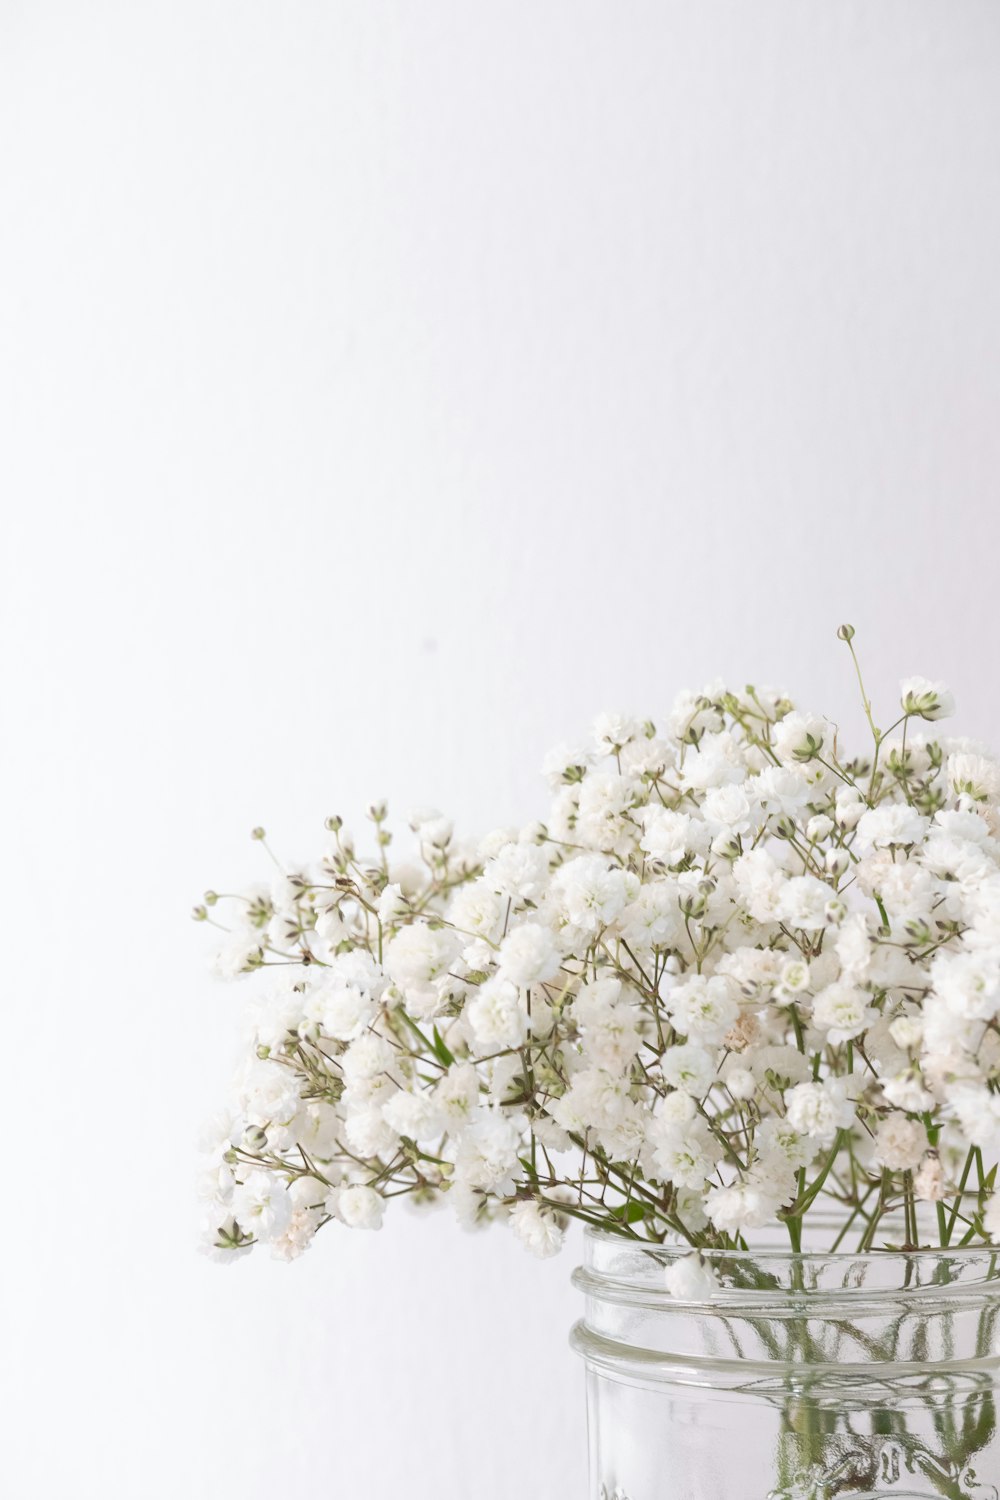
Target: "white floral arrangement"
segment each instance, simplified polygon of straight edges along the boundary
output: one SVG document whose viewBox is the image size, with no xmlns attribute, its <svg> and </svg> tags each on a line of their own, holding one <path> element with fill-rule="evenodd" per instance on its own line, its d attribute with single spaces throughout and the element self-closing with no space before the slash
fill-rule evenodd
<svg viewBox="0 0 1000 1500">
<path fill-rule="evenodd" d="M 643 1243 L 691 1246 L 666 1272 L 678 1296 L 706 1291 L 713 1276 L 700 1251 L 748 1248 L 755 1231 L 783 1225 L 794 1252 L 810 1214 L 834 1215 L 832 1249 L 971 1245 L 1000 1241 L 1000 1196 L 994 1193 L 1000 1142 L 1000 761 L 979 744 L 925 728 L 954 711 L 948 690 L 921 677 L 904 680 L 896 722 L 878 729 L 858 670 L 872 749 L 847 756 L 834 724 L 756 687 L 681 694 L 663 724 L 609 713 L 596 720 L 588 748 L 553 751 L 544 768 L 553 793 L 549 820 L 464 843 L 437 811 L 413 814 L 414 857 L 394 860 L 385 805 L 370 807 L 374 854 L 361 855 L 338 817 L 326 821 L 332 843 L 316 866 L 280 870 L 275 883 L 226 898 L 209 891 L 193 915 L 228 931 L 216 965 L 225 976 L 255 976 L 251 1042 L 231 1109 L 209 1132 L 207 1250 L 232 1261 L 260 1242 L 290 1260 L 328 1223 L 377 1230 L 389 1201 L 449 1205 L 466 1228 L 501 1220 L 538 1256 L 558 1251 L 570 1218 Z M 853 628 L 840 627 L 855 663 Z"/>
</svg>

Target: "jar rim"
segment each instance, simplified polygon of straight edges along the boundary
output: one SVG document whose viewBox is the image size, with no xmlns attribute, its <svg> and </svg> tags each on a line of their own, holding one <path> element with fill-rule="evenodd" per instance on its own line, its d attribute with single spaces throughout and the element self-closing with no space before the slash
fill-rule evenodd
<svg viewBox="0 0 1000 1500">
<path fill-rule="evenodd" d="M 854 1248 L 827 1250 L 812 1247 L 795 1250 L 788 1244 L 777 1243 L 781 1226 L 773 1227 L 774 1243 L 761 1242 L 746 1249 L 700 1248 L 677 1239 L 660 1242 L 636 1238 L 587 1224 L 584 1228 L 584 1240 L 592 1245 L 612 1247 L 623 1253 L 632 1252 L 659 1260 L 665 1256 L 674 1259 L 697 1254 L 704 1260 L 742 1263 L 831 1262 L 843 1265 L 870 1260 L 880 1263 L 896 1260 L 903 1262 L 926 1261 L 932 1258 L 953 1262 L 969 1261 L 996 1255 L 1000 1273 L 1000 1245 L 987 1244 L 944 1246 L 929 1245 L 913 1248 L 874 1245 L 864 1251 Z"/>
</svg>

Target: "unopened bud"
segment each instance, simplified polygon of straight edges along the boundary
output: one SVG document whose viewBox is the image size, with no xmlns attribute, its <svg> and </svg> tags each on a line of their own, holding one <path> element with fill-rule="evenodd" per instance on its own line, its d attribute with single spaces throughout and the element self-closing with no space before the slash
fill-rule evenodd
<svg viewBox="0 0 1000 1500">
<path fill-rule="evenodd" d="M 855 628 L 849 624 L 843 624 L 838 628 L 837 635 L 839 639 L 846 642 L 850 642 L 853 638 L 855 634 Z"/>
</svg>

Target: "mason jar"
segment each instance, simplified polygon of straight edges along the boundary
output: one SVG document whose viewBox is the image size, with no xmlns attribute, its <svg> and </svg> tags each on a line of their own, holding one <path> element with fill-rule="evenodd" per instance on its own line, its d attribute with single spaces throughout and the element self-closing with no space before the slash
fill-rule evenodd
<svg viewBox="0 0 1000 1500">
<path fill-rule="evenodd" d="M 706 1252 L 704 1262 L 719 1284 L 704 1300 L 685 1301 L 667 1292 L 665 1272 L 689 1248 L 647 1245 L 604 1232 L 587 1231 L 585 1261 L 573 1278 L 585 1297 L 585 1314 L 572 1333 L 586 1366 L 591 1500 L 889 1500 L 1000 1500 L 1000 1455 L 996 1419 L 1000 1253 L 987 1247 L 942 1250 L 794 1253 L 774 1240 L 744 1252 Z"/>
</svg>

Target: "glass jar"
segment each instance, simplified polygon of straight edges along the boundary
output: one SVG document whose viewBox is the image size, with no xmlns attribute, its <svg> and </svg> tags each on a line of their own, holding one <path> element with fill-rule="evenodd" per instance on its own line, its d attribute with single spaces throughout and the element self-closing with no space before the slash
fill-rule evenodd
<svg viewBox="0 0 1000 1500">
<path fill-rule="evenodd" d="M 707 1252 L 704 1259 L 718 1277 L 718 1288 L 707 1301 L 683 1302 L 666 1292 L 665 1268 L 690 1249 L 646 1246 L 609 1233 L 587 1232 L 585 1262 L 573 1278 L 586 1297 L 585 1315 L 573 1331 L 573 1344 L 586 1360 L 592 1500 L 870 1500 L 931 1500 L 1000 1500 L 1000 1456 L 995 1401 L 1000 1369 L 1000 1253 L 987 1248 L 826 1254 L 761 1246 L 747 1252 Z"/>
</svg>

